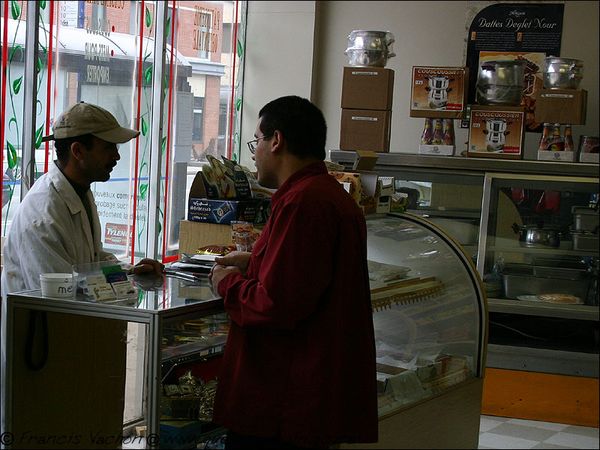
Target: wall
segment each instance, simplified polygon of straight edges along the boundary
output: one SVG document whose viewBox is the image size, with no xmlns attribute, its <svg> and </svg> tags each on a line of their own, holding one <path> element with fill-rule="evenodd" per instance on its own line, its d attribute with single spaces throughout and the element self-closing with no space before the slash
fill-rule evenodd
<svg viewBox="0 0 600 450">
<path fill-rule="evenodd" d="M 254 170 L 254 164 L 244 143 L 252 140 L 260 108 L 269 101 L 281 96 L 294 94 L 309 98 L 313 81 L 313 49 L 315 18 L 315 1 L 250 1 L 248 7 L 246 53 L 244 73 L 244 100 L 242 118 L 242 164 Z"/>
<path fill-rule="evenodd" d="M 390 30 L 395 36 L 394 50 L 396 57 L 389 59 L 387 67 L 395 70 L 394 103 L 392 117 L 391 152 L 415 153 L 422 131 L 423 119 L 409 118 L 411 69 L 413 65 L 441 65 L 460 66 L 465 64 L 467 17 L 474 6 L 491 4 L 492 2 L 446 1 L 374 1 L 368 2 L 326 1 L 322 2 L 250 2 L 249 7 L 244 116 L 243 142 L 252 138 L 258 110 L 265 102 L 278 96 L 293 93 L 311 98 L 323 111 L 328 122 L 328 149 L 339 148 L 341 109 L 340 104 L 343 67 L 349 63 L 344 53 L 347 46 L 347 36 L 354 29 Z M 598 91 L 598 23 L 599 3 L 595 1 L 566 1 L 565 6 L 561 55 L 584 60 L 584 78 L 580 87 L 588 91 L 587 125 L 573 127 L 574 137 L 577 144 L 580 134 L 599 136 Z M 540 133 L 526 133 L 525 159 L 535 159 Z M 458 147 L 467 140 L 467 130 L 456 127 Z M 242 163 L 254 167 L 244 151 Z M 314 64 L 310 52 L 314 38 Z"/>
</svg>

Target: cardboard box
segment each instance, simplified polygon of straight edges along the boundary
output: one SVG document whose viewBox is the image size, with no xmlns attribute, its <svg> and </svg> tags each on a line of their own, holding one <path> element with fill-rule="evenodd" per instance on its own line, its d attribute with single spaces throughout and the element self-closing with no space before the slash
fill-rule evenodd
<svg viewBox="0 0 600 450">
<path fill-rule="evenodd" d="M 255 199 L 243 200 L 225 200 L 189 197 L 188 206 L 188 220 L 192 221 L 222 224 L 229 224 L 233 221 L 243 221 L 260 224 L 265 223 L 269 214 L 270 200 Z"/>
<path fill-rule="evenodd" d="M 599 154 L 597 153 L 587 153 L 581 152 L 579 156 L 579 162 L 590 163 L 594 163 L 598 164 L 600 161 Z"/>
<path fill-rule="evenodd" d="M 345 150 L 360 150 L 376 152 L 389 152 L 389 148 L 391 131 L 391 111 L 385 110 L 372 110 L 342 109 L 342 113 L 340 135 L 340 149 Z"/>
<path fill-rule="evenodd" d="M 436 67 L 414 66 L 412 72 L 410 117 L 461 118 L 466 105 L 466 98 L 468 78 L 468 71 L 466 67 Z"/>
<path fill-rule="evenodd" d="M 376 67 L 344 67 L 342 88 L 341 107 L 345 109 L 386 110 L 392 110 L 394 77 L 394 71 L 391 69 Z"/>
<path fill-rule="evenodd" d="M 437 145 L 419 144 L 419 154 L 430 155 L 438 155 L 451 156 L 454 154 L 455 146 L 453 145 Z"/>
<path fill-rule="evenodd" d="M 373 169 L 378 158 L 374 152 L 366 151 L 357 151 L 357 156 L 351 172 L 330 171 L 329 173 L 336 178 L 353 197 L 362 209 L 365 214 L 369 214 L 377 212 L 377 207 L 382 185 L 377 174 Z"/>
<path fill-rule="evenodd" d="M 537 158 L 538 160 L 553 161 L 561 161 L 572 162 L 576 160 L 575 155 L 576 153 L 572 151 L 560 151 L 542 150 L 538 150 Z"/>
<path fill-rule="evenodd" d="M 523 154 L 524 128 L 524 111 L 523 107 L 495 106 L 484 106 L 472 105 L 471 112 L 467 156 L 478 157 L 486 157 L 510 159 L 521 159 Z"/>
<path fill-rule="evenodd" d="M 585 124 L 587 105 L 587 90 L 561 89 L 542 89 L 537 99 L 535 111 L 535 121 L 542 123 L 547 122 L 565 124 L 573 124 L 578 125 Z"/>
<path fill-rule="evenodd" d="M 193 254 L 200 248 L 210 245 L 232 245 L 233 243 L 230 225 L 224 225 L 183 220 L 180 221 L 179 240 L 179 252 Z"/>
</svg>

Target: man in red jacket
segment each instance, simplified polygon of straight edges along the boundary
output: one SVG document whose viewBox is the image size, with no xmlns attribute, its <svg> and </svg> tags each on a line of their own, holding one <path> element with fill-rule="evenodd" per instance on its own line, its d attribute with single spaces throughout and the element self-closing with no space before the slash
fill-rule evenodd
<svg viewBox="0 0 600 450">
<path fill-rule="evenodd" d="M 272 198 L 271 215 L 251 253 L 235 252 L 218 260 L 210 275 L 214 289 L 222 296 L 231 324 L 222 364 L 214 409 L 214 421 L 228 428 L 227 448 L 325 448 L 340 442 L 376 442 L 378 425 L 374 336 L 367 265 L 365 218 L 355 201 L 327 171 L 325 162 L 326 123 L 320 110 L 307 100 L 294 95 L 273 100 L 261 109 L 254 139 L 248 145 L 255 161 L 260 185 L 278 189 Z"/>
</svg>

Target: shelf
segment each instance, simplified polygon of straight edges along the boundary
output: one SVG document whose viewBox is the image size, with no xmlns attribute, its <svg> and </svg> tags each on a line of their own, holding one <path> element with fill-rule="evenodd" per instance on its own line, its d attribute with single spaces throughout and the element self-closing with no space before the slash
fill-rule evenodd
<svg viewBox="0 0 600 450">
<path fill-rule="evenodd" d="M 471 158 L 452 156 L 425 156 L 414 153 L 407 153 L 392 152 L 388 153 L 377 153 L 378 159 L 374 170 L 382 172 L 389 172 L 390 167 L 396 172 L 404 172 L 414 170 L 419 170 L 431 172 L 433 168 L 436 172 L 456 174 L 456 170 L 468 174 L 469 172 L 481 175 L 486 172 L 526 173 L 530 174 L 587 177 L 598 177 L 598 164 L 588 163 L 500 159 L 484 158 Z M 330 150 L 330 160 L 339 163 L 354 163 L 357 153 L 353 151 Z"/>
<path fill-rule="evenodd" d="M 487 248 L 488 252 L 499 252 L 522 253 L 535 254 L 559 256 L 600 256 L 600 251 L 590 251 L 554 248 L 536 248 L 516 246 L 513 247 L 509 246 L 489 246 Z"/>
<path fill-rule="evenodd" d="M 436 217 L 443 217 L 459 219 L 475 219 L 479 220 L 481 216 L 481 210 L 468 210 L 450 209 L 446 210 L 438 209 L 421 208 L 417 209 L 408 209 L 407 212 L 417 215 L 423 216 L 427 219 L 427 216 Z"/>
<path fill-rule="evenodd" d="M 568 305 L 525 301 L 506 299 L 488 298 L 488 312 L 520 314 L 525 315 L 552 317 L 583 320 L 598 321 L 600 318 L 600 309 L 598 306 L 578 305 Z"/>
</svg>

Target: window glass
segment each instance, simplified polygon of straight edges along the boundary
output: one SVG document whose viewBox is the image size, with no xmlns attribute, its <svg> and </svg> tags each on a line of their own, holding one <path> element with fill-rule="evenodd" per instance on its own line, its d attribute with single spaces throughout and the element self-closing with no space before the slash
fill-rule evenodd
<svg viewBox="0 0 600 450">
<path fill-rule="evenodd" d="M 111 111 L 121 124 L 141 131 L 140 137 L 118 147 L 121 158 L 109 181 L 92 185 L 99 211 L 103 246 L 120 258 L 133 260 L 148 255 L 149 231 L 155 231 L 159 243 L 156 255 L 165 260 L 177 252 L 179 221 L 186 218 L 187 198 L 191 182 L 208 154 L 236 159 L 240 146 L 237 138 L 241 111 L 241 72 L 244 43 L 243 21 L 246 13 L 246 1 L 170 1 L 160 5 L 155 1 L 88 2 L 78 1 L 29 2 L 23 1 L 2 2 L 0 7 L 2 31 L 2 67 L 5 74 L 2 110 L 2 214 L 1 233 L 4 237 L 20 196 L 21 176 L 21 160 L 34 165 L 36 177 L 47 171 L 55 157 L 53 142 L 41 144 L 40 137 L 52 132 L 51 126 L 56 117 L 71 105 L 79 101 L 95 103 Z M 23 88 L 27 7 L 35 4 L 40 10 L 36 68 L 38 72 L 35 89 L 25 99 Z M 35 120 L 31 137 L 22 142 L 24 105 L 34 104 Z M 154 48 L 158 27 L 164 27 L 166 45 L 161 58 L 155 59 Z M 155 105 L 153 86 L 163 86 L 162 105 Z M 158 180 L 150 181 L 152 164 L 159 165 Z M 158 63 L 164 63 L 161 81 L 155 78 Z M 23 148 L 33 148 L 33 156 L 23 157 Z M 159 194 L 149 198 L 155 183 Z M 159 17 L 158 11 L 166 10 L 164 17 Z M 153 115 L 162 114 L 159 120 L 153 120 Z"/>
</svg>

